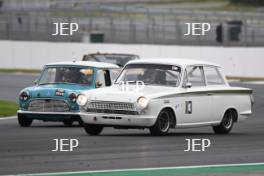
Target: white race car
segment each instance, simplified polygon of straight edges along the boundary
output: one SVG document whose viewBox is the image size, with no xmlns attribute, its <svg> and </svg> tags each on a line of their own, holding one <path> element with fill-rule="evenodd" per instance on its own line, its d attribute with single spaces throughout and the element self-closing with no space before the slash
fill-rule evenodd
<svg viewBox="0 0 264 176">
<path fill-rule="evenodd" d="M 248 117 L 252 112 L 253 98 L 251 89 L 236 87 L 230 87 L 219 66 L 215 64 L 202 61 L 185 59 L 143 59 L 130 61 L 121 72 L 115 82 L 111 87 L 104 88 L 83 92 L 78 96 L 77 101 L 81 108 L 80 114 L 84 124 L 85 131 L 91 135 L 97 135 L 107 126 L 118 128 L 149 128 L 152 135 L 162 135 L 167 134 L 170 128 L 212 126 L 215 134 L 227 134 L 231 131 L 233 124 Z"/>
</svg>

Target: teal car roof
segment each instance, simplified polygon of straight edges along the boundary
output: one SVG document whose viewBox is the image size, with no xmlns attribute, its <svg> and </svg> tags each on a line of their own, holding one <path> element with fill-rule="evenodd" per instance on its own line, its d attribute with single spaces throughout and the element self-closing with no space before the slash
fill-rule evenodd
<svg viewBox="0 0 264 176">
<path fill-rule="evenodd" d="M 103 69 L 107 68 L 112 69 L 117 69 L 120 67 L 114 64 L 101 62 L 85 61 L 67 61 L 65 62 L 58 62 L 46 64 L 46 66 L 66 66 L 64 65 L 69 66 L 85 66 L 99 68 Z"/>
</svg>

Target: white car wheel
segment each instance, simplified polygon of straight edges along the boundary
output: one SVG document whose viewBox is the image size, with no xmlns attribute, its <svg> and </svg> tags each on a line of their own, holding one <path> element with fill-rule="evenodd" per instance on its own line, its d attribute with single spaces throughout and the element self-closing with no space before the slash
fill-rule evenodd
<svg viewBox="0 0 264 176">
<path fill-rule="evenodd" d="M 164 110 L 163 110 L 160 112 L 155 124 L 150 129 L 150 133 L 153 135 L 164 135 L 168 133 L 170 126 L 170 113 L 168 111 Z"/>
<path fill-rule="evenodd" d="M 235 116 L 235 114 L 236 116 L 235 111 L 231 110 L 228 110 L 224 115 L 224 116 L 221 123 L 219 125 L 215 126 L 213 126 L 213 131 L 214 129 L 215 134 L 228 134 L 232 129 L 234 122 Z"/>
<path fill-rule="evenodd" d="M 100 125 L 88 124 L 84 123 L 83 126 L 87 134 L 92 135 L 98 135 L 102 132 L 103 128 L 104 127 Z"/>
</svg>

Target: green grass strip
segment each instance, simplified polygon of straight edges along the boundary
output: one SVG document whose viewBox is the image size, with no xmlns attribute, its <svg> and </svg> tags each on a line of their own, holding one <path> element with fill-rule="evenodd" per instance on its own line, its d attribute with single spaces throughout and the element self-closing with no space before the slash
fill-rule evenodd
<svg viewBox="0 0 264 176">
<path fill-rule="evenodd" d="M 95 172 L 91 172 L 87 171 L 87 172 L 64 173 L 38 174 L 38 176 L 41 175 L 48 175 L 57 176 L 61 175 L 76 176 L 82 176 L 86 175 L 93 176 L 171 176 L 184 175 L 189 176 L 187 175 L 202 174 L 220 174 L 247 173 L 264 173 L 264 164 L 260 164 L 262 165 L 248 165 L 226 166 L 218 166 L 198 167 L 176 168 L 169 168 L 153 169 L 149 169 L 143 170 L 145 169 L 133 170 L 115 171 Z"/>
<path fill-rule="evenodd" d="M 16 115 L 16 113 L 18 109 L 18 104 L 14 102 L 2 100 L 0 100 L 0 118 L 3 117 Z"/>
</svg>

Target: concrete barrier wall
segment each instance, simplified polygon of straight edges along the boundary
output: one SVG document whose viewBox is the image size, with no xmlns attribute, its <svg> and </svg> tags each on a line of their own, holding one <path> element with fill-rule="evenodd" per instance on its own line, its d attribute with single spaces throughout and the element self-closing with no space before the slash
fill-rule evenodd
<svg viewBox="0 0 264 176">
<path fill-rule="evenodd" d="M 74 43 L 60 43 L 38 42 L 5 41 L 0 41 L 0 68 L 42 68 L 46 63 L 69 60 L 77 60 L 81 59 L 83 54 L 87 53 L 102 52 L 134 53 L 139 55 L 143 58 L 186 58 L 204 60 L 217 63 L 223 67 L 225 73 L 229 76 L 258 77 L 264 77 L 264 47 L 255 48 L 247 47 L 206 47 L 182 46 L 160 45 L 141 45 L 119 44 L 96 44 Z"/>
</svg>

